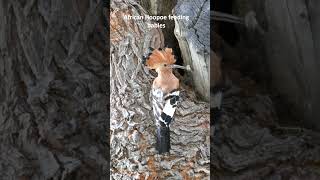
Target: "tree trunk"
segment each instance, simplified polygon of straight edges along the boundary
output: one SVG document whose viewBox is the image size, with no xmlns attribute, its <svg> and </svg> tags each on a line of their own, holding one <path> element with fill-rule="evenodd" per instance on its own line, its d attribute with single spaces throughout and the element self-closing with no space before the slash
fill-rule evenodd
<svg viewBox="0 0 320 180">
<path fill-rule="evenodd" d="M 201 97 L 207 101 L 209 101 L 210 97 L 209 66 L 210 68 L 210 5 L 210 1 L 206 0 L 195 0 L 197 1 L 189 0 L 185 1 L 179 0 L 172 13 L 177 16 L 186 16 L 190 19 L 175 19 L 175 34 L 178 40 L 181 51 L 182 56 L 185 63 L 191 66 L 193 72 L 188 76 L 192 76 L 193 80 L 194 87 Z"/>
<path fill-rule="evenodd" d="M 304 180 L 319 179 L 320 145 L 320 133 L 300 127 L 291 127 L 296 126 L 294 119 L 299 116 L 299 112 L 304 112 L 301 125 L 316 124 L 317 117 L 315 112 L 319 109 L 316 105 L 318 93 L 316 80 L 318 76 L 315 47 L 318 42 L 317 38 L 320 31 L 315 31 L 316 24 L 311 25 L 308 21 L 316 19 L 318 15 L 310 5 L 316 5 L 315 1 L 283 0 L 279 1 L 265 0 L 236 0 L 237 4 L 233 9 L 240 9 L 254 10 L 260 23 L 264 28 L 266 34 L 260 34 L 252 31 L 246 30 L 241 26 L 236 26 L 236 31 L 240 37 L 233 47 L 238 56 L 225 58 L 223 49 L 219 54 L 222 58 L 222 67 L 225 78 L 225 91 L 223 97 L 221 117 L 215 124 L 215 132 L 211 146 L 212 179 L 300 179 Z M 285 105 L 279 104 L 279 96 L 275 96 L 277 90 L 290 97 L 289 100 L 295 101 L 294 105 Z M 256 76 L 258 69 L 267 69 L 270 64 L 269 73 L 262 78 Z M 219 32 L 225 37 L 232 36 L 230 32 Z M 308 2 L 312 10 L 309 17 L 306 3 Z M 265 81 L 272 76 L 273 87 Z M 291 114 L 279 110 L 290 110 L 295 107 Z M 288 126 L 282 125 L 285 120 Z M 275 109 L 278 105 L 283 107 Z"/>
<path fill-rule="evenodd" d="M 185 90 L 184 85 L 181 90 L 184 92 L 183 101 L 177 109 L 175 119 L 171 127 L 171 152 L 170 156 L 158 155 L 155 149 L 155 137 L 156 127 L 149 98 L 153 77 L 143 66 L 141 57 L 146 52 L 149 46 L 154 48 L 163 47 L 163 37 L 161 29 L 148 29 L 146 24 L 151 22 L 143 20 L 137 20 L 123 21 L 124 14 L 135 15 L 144 15 L 146 12 L 141 6 L 133 1 L 125 0 L 115 0 L 111 2 L 111 40 L 111 67 L 110 71 L 111 81 L 111 149 L 111 171 L 113 179 L 124 179 L 133 177 L 139 179 L 150 179 L 159 178 L 163 179 L 175 177 L 181 179 L 190 178 L 209 179 L 209 104 L 196 100 L 193 90 Z"/>
<path fill-rule="evenodd" d="M 102 3 L 93 0 L 77 1 L 47 1 L 41 0 L 35 1 L 1 0 L 0 5 L 0 142 L 0 179 L 42 180 L 47 179 L 59 179 L 63 180 L 72 179 L 106 179 L 106 173 L 109 169 L 106 152 L 107 147 L 106 128 L 105 122 L 108 118 L 107 105 L 108 101 L 107 92 L 107 70 L 105 33 L 103 29 L 102 16 Z"/>
<path fill-rule="evenodd" d="M 320 118 L 319 108 L 320 104 L 320 87 L 319 82 L 320 70 L 320 65 L 317 50 L 318 46 L 317 45 L 320 40 L 318 36 L 320 29 L 316 30 L 318 24 L 314 21 L 310 21 L 310 17 L 313 20 L 317 18 L 311 7 L 311 14 L 307 7 L 306 1 L 301 1 L 297 0 L 291 1 L 283 1 L 278 3 L 268 0 L 266 2 L 266 17 L 269 24 L 269 30 L 266 36 L 266 48 L 268 52 L 268 60 L 274 81 L 275 86 L 281 93 L 286 95 L 288 100 L 292 102 L 295 109 L 300 118 L 304 120 L 304 124 L 312 128 L 320 130 L 320 123 L 316 120 Z M 314 4 L 312 0 L 310 4 Z M 320 9 L 319 4 L 317 9 Z"/>
</svg>

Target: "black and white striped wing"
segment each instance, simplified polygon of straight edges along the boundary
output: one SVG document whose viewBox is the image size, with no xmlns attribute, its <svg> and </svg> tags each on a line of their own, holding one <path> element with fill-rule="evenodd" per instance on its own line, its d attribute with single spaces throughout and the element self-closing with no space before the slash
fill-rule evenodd
<svg viewBox="0 0 320 180">
<path fill-rule="evenodd" d="M 153 112 L 156 120 L 156 124 L 162 126 L 169 126 L 172 121 L 174 116 L 175 110 L 179 102 L 179 99 L 180 91 L 176 90 L 164 95 L 164 93 L 159 89 L 153 89 L 151 93 L 153 109 Z"/>
</svg>

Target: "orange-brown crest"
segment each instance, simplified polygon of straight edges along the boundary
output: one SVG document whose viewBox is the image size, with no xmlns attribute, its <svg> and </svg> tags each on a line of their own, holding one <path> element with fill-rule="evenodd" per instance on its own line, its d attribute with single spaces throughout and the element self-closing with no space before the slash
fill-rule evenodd
<svg viewBox="0 0 320 180">
<path fill-rule="evenodd" d="M 147 58 L 146 63 L 147 67 L 151 69 L 155 69 L 164 64 L 170 65 L 175 63 L 176 61 L 173 54 L 172 49 L 173 48 L 165 48 L 164 50 L 158 49 L 153 50 L 149 57 Z"/>
</svg>

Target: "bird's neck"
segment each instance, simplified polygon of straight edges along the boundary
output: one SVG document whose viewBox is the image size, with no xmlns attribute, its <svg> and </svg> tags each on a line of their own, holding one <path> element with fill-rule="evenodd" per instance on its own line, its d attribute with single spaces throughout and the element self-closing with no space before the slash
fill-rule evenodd
<svg viewBox="0 0 320 180">
<path fill-rule="evenodd" d="M 167 79 L 172 77 L 173 76 L 175 75 L 172 73 L 172 69 L 166 68 L 168 69 L 161 69 L 157 71 L 158 73 L 158 77 L 162 79 Z"/>
<path fill-rule="evenodd" d="M 160 88 L 164 93 L 168 93 L 175 89 L 178 89 L 179 87 L 179 81 L 172 72 L 172 69 L 164 69 L 164 68 L 160 70 L 157 70 L 158 74 L 157 79 L 156 77 L 153 83 L 153 88 Z"/>
</svg>

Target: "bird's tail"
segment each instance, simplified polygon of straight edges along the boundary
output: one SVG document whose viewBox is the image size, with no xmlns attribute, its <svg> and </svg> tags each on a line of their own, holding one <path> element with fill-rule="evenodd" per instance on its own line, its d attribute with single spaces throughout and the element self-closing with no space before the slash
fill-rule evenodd
<svg viewBox="0 0 320 180">
<path fill-rule="evenodd" d="M 164 153 L 169 152 L 170 148 L 170 131 L 169 127 L 165 126 L 157 126 L 157 141 L 156 148 L 159 153 L 160 154 Z"/>
</svg>

